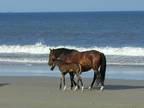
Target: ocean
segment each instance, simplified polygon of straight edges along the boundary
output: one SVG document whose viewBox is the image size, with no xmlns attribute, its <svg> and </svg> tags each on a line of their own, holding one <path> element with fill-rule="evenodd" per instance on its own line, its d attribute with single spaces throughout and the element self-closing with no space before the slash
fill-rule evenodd
<svg viewBox="0 0 144 108">
<path fill-rule="evenodd" d="M 50 70 L 47 64 L 48 60 L 49 49 L 56 48 L 62 48 L 62 47 L 79 50 L 80 51 L 93 50 L 97 50 L 104 53 L 107 59 L 107 67 L 106 78 L 113 79 L 125 79 L 144 80 L 144 12 L 138 12 L 140 11 L 136 12 L 60 12 L 38 13 L 0 13 L 0 75 L 3 76 L 59 76 L 60 74 L 58 69 L 56 67 L 55 71 L 50 71 Z M 92 77 L 94 72 L 87 72 L 82 74 L 85 77 Z"/>
</svg>

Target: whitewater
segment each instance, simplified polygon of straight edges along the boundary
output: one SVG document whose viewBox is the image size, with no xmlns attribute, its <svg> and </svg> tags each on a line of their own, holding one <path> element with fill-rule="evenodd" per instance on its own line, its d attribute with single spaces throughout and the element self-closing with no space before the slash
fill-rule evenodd
<svg viewBox="0 0 144 108">
<path fill-rule="evenodd" d="M 49 46 L 41 43 L 37 43 L 33 45 L 0 45 L 0 62 L 15 63 L 47 63 L 48 61 L 48 57 L 50 50 L 50 49 L 65 48 L 71 49 L 75 49 L 79 51 L 97 50 L 98 51 L 102 52 L 106 55 L 107 59 L 107 64 L 112 65 L 144 65 L 144 48 L 136 47 L 123 47 L 119 48 L 113 47 L 99 47 L 95 46 L 91 47 L 86 47 L 68 46 L 61 46 L 63 45 L 57 46 Z"/>
<path fill-rule="evenodd" d="M 49 54 L 50 49 L 65 48 L 71 49 L 75 49 L 79 51 L 97 50 L 98 51 L 102 52 L 106 55 L 112 55 L 127 56 L 144 56 L 144 48 L 138 47 L 107 47 L 109 46 L 105 47 L 99 47 L 95 46 L 91 47 L 84 47 L 70 46 L 66 45 L 68 46 L 61 46 L 63 45 L 57 46 L 49 46 L 41 43 L 37 43 L 33 45 L 0 45 L 0 53 L 19 53 L 34 54 Z"/>
</svg>

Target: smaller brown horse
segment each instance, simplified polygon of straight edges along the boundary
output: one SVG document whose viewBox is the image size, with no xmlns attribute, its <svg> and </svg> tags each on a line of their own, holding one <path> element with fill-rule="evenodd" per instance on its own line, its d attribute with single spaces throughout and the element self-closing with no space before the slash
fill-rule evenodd
<svg viewBox="0 0 144 108">
<path fill-rule="evenodd" d="M 76 86 L 74 90 L 75 91 L 78 89 L 79 85 L 79 80 L 81 82 L 82 90 L 82 92 L 84 88 L 83 85 L 82 79 L 80 75 L 81 73 L 81 65 L 80 64 L 72 63 L 67 63 L 59 59 L 55 60 L 54 64 L 56 67 L 57 65 L 61 73 L 60 84 L 60 90 L 62 87 L 62 81 L 64 86 L 64 91 L 66 89 L 65 80 L 65 76 L 67 73 L 76 74 L 77 78 L 77 81 Z M 72 90 L 72 85 L 71 88 Z"/>
</svg>

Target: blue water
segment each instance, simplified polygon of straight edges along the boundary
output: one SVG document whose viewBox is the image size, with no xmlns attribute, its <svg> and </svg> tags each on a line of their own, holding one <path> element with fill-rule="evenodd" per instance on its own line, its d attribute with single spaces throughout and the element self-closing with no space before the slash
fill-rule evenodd
<svg viewBox="0 0 144 108">
<path fill-rule="evenodd" d="M 60 72 L 57 67 L 53 70 L 55 71 L 51 71 L 48 65 L 46 64 L 41 64 L 25 63 L 1 63 L 0 68 L 0 76 L 50 76 L 59 77 L 61 76 Z M 125 65 L 121 66 L 117 65 L 108 65 L 107 68 L 106 75 L 106 79 L 118 79 L 135 80 L 144 80 L 144 66 L 129 66 Z M 81 74 L 81 77 L 84 78 L 93 78 L 93 70 L 91 70 L 86 72 L 85 72 Z M 66 77 L 69 77 L 69 74 L 67 74 Z"/>
<path fill-rule="evenodd" d="M 0 16 L 0 44 L 13 45 L 17 44 L 21 45 L 34 44 L 39 41 L 47 45 L 53 46 L 60 45 L 67 45 L 87 47 L 94 46 L 102 46 L 121 47 L 125 46 L 138 47 L 144 47 L 144 12 L 87 12 L 83 13 L 77 12 L 79 13 L 1 13 Z"/>
<path fill-rule="evenodd" d="M 45 75 L 47 70 L 46 65 L 48 60 L 49 48 L 59 48 L 64 47 L 69 48 L 76 49 L 80 51 L 91 50 L 98 50 L 102 52 L 106 55 L 107 59 L 108 69 L 108 74 L 107 74 L 109 78 L 116 78 L 117 75 L 121 75 L 120 78 L 134 79 L 143 79 L 140 76 L 144 76 L 143 68 L 141 68 L 140 72 L 139 77 L 135 78 L 134 74 L 136 70 L 134 72 L 132 67 L 142 67 L 144 66 L 144 12 L 75 12 L 67 13 L 69 12 L 59 13 L 0 13 L 0 64 L 2 65 L 0 68 L 0 75 L 33 75 L 33 73 L 40 75 Z M 122 69 L 124 74 L 118 74 L 120 73 L 121 66 L 128 66 L 128 70 Z M 39 69 L 33 68 L 33 64 L 39 64 Z M 25 68 L 24 64 L 28 64 L 29 68 Z M 117 69 L 113 68 L 112 64 L 117 67 Z M 10 69 L 14 69 L 12 73 L 10 73 Z M 119 72 L 113 73 L 113 69 Z M 126 78 L 127 75 L 131 76 L 131 78 Z M 34 72 L 38 70 L 41 71 Z M 14 64 L 14 68 L 12 68 Z M 5 65 L 10 64 L 12 65 Z"/>
</svg>

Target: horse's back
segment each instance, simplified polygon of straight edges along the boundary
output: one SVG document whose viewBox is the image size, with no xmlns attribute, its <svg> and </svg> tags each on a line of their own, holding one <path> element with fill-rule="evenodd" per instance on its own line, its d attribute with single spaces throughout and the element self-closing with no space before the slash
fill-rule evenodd
<svg viewBox="0 0 144 108">
<path fill-rule="evenodd" d="M 95 50 L 91 50 L 89 51 L 85 51 L 81 52 L 77 51 L 74 51 L 66 55 L 61 55 L 60 58 L 66 62 L 69 63 L 73 62 L 74 63 L 82 64 L 83 66 L 83 64 L 87 65 L 91 65 L 93 61 L 99 61 L 100 59 L 101 52 Z"/>
<path fill-rule="evenodd" d="M 54 49 L 57 53 L 62 54 L 69 54 L 73 52 L 79 52 L 77 50 L 73 49 L 61 48 L 57 48 L 59 49 Z"/>
<path fill-rule="evenodd" d="M 94 69 L 99 67 L 101 62 L 101 52 L 100 52 L 96 50 L 83 51 L 81 52 L 76 50 L 70 49 L 68 49 L 62 48 L 61 51 L 63 50 L 64 51 L 63 54 L 62 54 L 59 56 L 61 60 L 62 60 L 68 63 L 73 63 L 80 64 L 82 68 L 82 71 L 87 71 L 91 69 Z M 68 53 L 69 52 L 71 53 Z"/>
<path fill-rule="evenodd" d="M 59 67 L 60 71 L 64 73 L 69 72 L 67 73 L 72 72 L 79 72 L 81 70 L 79 66 L 79 64 L 73 63 L 68 63 L 64 62 L 60 64 Z"/>
</svg>

